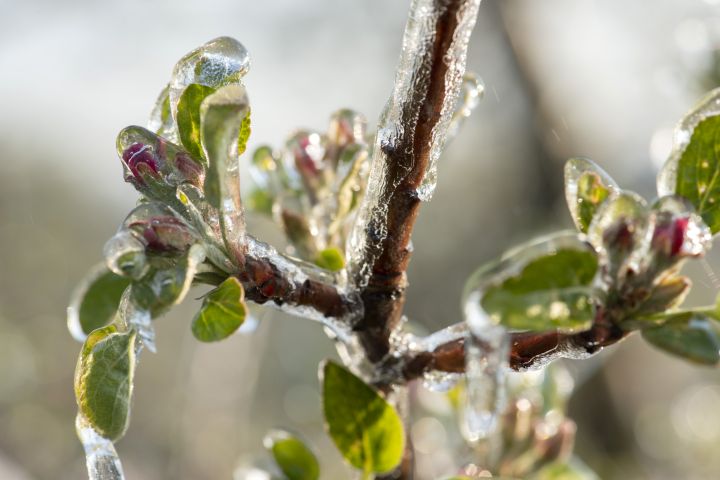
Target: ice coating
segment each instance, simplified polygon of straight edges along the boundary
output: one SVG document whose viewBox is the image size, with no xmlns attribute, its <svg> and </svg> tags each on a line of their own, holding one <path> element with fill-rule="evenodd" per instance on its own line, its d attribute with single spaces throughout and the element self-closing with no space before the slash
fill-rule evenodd
<svg viewBox="0 0 720 480">
<path fill-rule="evenodd" d="M 580 210 L 585 206 L 583 202 L 594 201 L 596 206 L 604 200 L 605 189 L 610 195 L 619 193 L 620 189 L 616 182 L 601 168 L 589 159 L 583 158 L 571 158 L 566 164 L 564 170 L 565 196 L 573 221 L 579 230 L 584 231 L 586 227 L 583 223 L 583 216 Z M 589 196 L 598 198 L 583 198 Z"/>
<path fill-rule="evenodd" d="M 464 322 L 449 326 L 430 335 L 423 338 L 414 338 L 409 342 L 408 349 L 420 352 L 424 351 L 431 352 L 440 346 L 456 340 L 467 338 L 468 326 Z M 424 387 L 432 391 L 441 392 L 446 392 L 453 388 L 462 377 L 462 374 L 457 373 L 443 372 L 436 370 L 431 370 L 424 373 L 423 378 L 423 383 Z"/>
<path fill-rule="evenodd" d="M 690 141 L 693 132 L 700 122 L 709 117 L 720 114 L 720 88 L 716 88 L 709 93 L 679 122 L 674 131 L 673 138 L 673 146 L 668 159 L 658 174 L 657 181 L 657 190 L 660 197 L 673 194 L 675 193 L 677 182 L 677 168 L 681 157 Z"/>
<path fill-rule="evenodd" d="M 347 247 L 346 256 L 355 282 L 361 286 L 366 283 L 370 272 L 370 267 L 379 253 L 380 246 L 387 234 L 386 223 L 388 202 L 402 178 L 395 177 L 389 185 L 390 169 L 404 168 L 410 171 L 416 159 L 409 158 L 398 165 L 399 150 L 408 150 L 418 127 L 416 123 L 421 109 L 428 108 L 428 89 L 433 80 L 430 75 L 436 36 L 435 26 L 447 6 L 439 7 L 434 0 L 413 0 L 403 39 L 401 52 L 392 94 L 380 118 L 375 140 L 366 194 Z M 417 192 L 419 198 L 429 201 L 435 188 L 437 160 L 443 148 L 448 128 L 457 99 L 465 68 L 467 44 L 476 19 L 479 0 L 461 2 L 462 7 L 453 17 L 458 23 L 453 40 L 443 59 L 446 66 L 442 104 L 438 106 L 439 120 L 433 125 L 429 140 L 428 164 L 421 187 Z"/>
<path fill-rule="evenodd" d="M 103 252 L 106 262 L 108 268 L 118 275 L 125 276 L 135 279 L 141 278 L 147 272 L 149 268 L 145 254 L 145 245 L 130 232 L 126 230 L 122 229 L 106 242 Z"/>
<path fill-rule="evenodd" d="M 250 66 L 250 56 L 245 47 L 238 41 L 230 37 L 220 37 L 210 41 L 186 54 L 174 67 L 169 87 L 169 98 L 173 118 L 177 118 L 177 104 L 184 89 L 189 85 L 194 83 L 216 88 L 233 83 L 238 83 L 249 70 Z"/>
<path fill-rule="evenodd" d="M 465 72 L 466 54 L 468 44 L 472 30 L 475 24 L 480 0 L 464 2 L 456 16 L 459 25 L 456 30 L 450 50 L 444 59 L 448 68 L 445 77 L 445 85 L 444 100 L 440 114 L 440 119 L 433 128 L 429 161 L 421 186 L 418 190 L 418 194 L 421 200 L 429 202 L 434 192 L 437 181 L 437 163 L 445 144 L 448 130 Z M 430 4 L 436 4 L 435 0 L 416 0 Z M 422 12 L 426 9 L 416 10 L 411 6 L 411 12 Z M 431 11 L 429 6 L 427 11 Z"/>
<path fill-rule="evenodd" d="M 210 166 L 205 183 L 205 193 L 207 200 L 220 212 L 221 229 L 227 252 L 231 255 L 231 259 L 240 264 L 242 255 L 240 251 L 244 242 L 245 224 L 240 192 L 239 164 L 237 147 L 238 135 L 243 120 L 249 112 L 249 102 L 245 88 L 240 85 L 226 85 L 204 99 L 201 105 L 202 141 Z"/>
<path fill-rule="evenodd" d="M 147 129 L 162 137 L 167 139 L 174 143 L 178 144 L 179 140 L 178 135 L 171 111 L 169 96 L 169 85 L 167 85 L 160 93 L 152 110 L 147 125 Z"/>
<path fill-rule="evenodd" d="M 651 244 L 654 251 L 662 251 L 666 256 L 679 258 L 686 257 L 696 257 L 704 255 L 712 246 L 712 234 L 709 227 L 705 224 L 701 216 L 695 213 L 693 206 L 684 198 L 672 195 L 660 198 L 653 206 L 653 214 L 651 221 L 654 229 Z"/>
<path fill-rule="evenodd" d="M 124 480 L 124 475 L 121 463 L 114 447 L 113 443 L 96 432 L 84 416 L 78 413 L 76 420 L 76 431 L 85 451 L 88 474 L 90 480 Z"/>
</svg>

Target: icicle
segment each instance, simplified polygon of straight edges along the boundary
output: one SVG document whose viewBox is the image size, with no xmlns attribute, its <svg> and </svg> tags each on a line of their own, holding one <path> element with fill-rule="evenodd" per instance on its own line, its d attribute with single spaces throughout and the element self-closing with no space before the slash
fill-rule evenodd
<svg viewBox="0 0 720 480">
<path fill-rule="evenodd" d="M 76 420 L 76 431 L 85 451 L 89 480 L 124 480 L 124 476 L 122 466 L 112 441 L 105 438 L 95 431 L 85 417 L 78 413 Z"/>
<path fill-rule="evenodd" d="M 466 356 L 466 404 L 463 412 L 464 418 L 463 434 L 467 441 L 473 444 L 491 438 L 498 429 L 500 416 L 505 404 L 506 377 L 508 366 L 509 338 L 504 328 L 493 324 L 490 318 L 480 307 L 480 292 L 468 296 L 465 312 L 468 329 L 465 348 Z"/>
</svg>

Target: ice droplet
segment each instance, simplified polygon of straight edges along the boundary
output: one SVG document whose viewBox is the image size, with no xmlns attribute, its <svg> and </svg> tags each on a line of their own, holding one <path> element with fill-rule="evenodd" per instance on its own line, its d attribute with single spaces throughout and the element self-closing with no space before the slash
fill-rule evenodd
<svg viewBox="0 0 720 480">
<path fill-rule="evenodd" d="M 112 442 L 105 438 L 95 431 L 85 417 L 78 413 L 76 420 L 76 431 L 85 451 L 88 474 L 90 480 L 124 480 L 122 465 Z"/>
<path fill-rule="evenodd" d="M 678 124 L 675 128 L 673 138 L 673 147 L 669 157 L 665 164 L 658 174 L 657 181 L 657 186 L 658 196 L 662 197 L 667 195 L 671 195 L 675 193 L 677 181 L 677 168 L 681 157 L 690 141 L 693 132 L 700 122 L 709 117 L 715 116 L 720 114 L 720 87 L 709 92 Z"/>
<path fill-rule="evenodd" d="M 173 119 L 176 118 L 178 101 L 184 89 L 189 85 L 194 83 L 211 87 L 216 89 L 228 84 L 239 83 L 242 77 L 250 70 L 250 56 L 245 47 L 235 39 L 228 37 L 218 37 L 193 50 L 180 59 L 174 67 L 169 87 L 169 97 Z"/>
<path fill-rule="evenodd" d="M 583 158 L 573 158 L 567 161 L 564 170 L 565 194 L 567 203 L 573 220 L 577 228 L 581 231 L 585 231 L 589 222 L 587 210 L 598 207 L 609 195 L 619 193 L 620 189 L 614 180 L 601 168 L 589 159 Z"/>
<path fill-rule="evenodd" d="M 120 229 L 105 245 L 103 251 L 108 268 L 118 275 L 129 277 L 133 279 L 138 279 L 147 273 L 149 266 L 147 263 L 144 244 L 134 236 L 128 230 Z"/>
</svg>

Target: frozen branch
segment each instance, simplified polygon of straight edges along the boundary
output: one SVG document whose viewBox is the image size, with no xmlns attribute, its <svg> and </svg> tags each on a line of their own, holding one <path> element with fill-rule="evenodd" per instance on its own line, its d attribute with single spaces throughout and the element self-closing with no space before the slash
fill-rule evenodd
<svg viewBox="0 0 720 480">
<path fill-rule="evenodd" d="M 465 67 L 468 41 L 476 20 L 479 0 L 413 0 L 403 39 L 403 46 L 393 92 L 379 123 L 367 192 L 350 242 L 349 267 L 352 281 L 360 288 L 364 312 L 354 327 L 371 362 L 378 362 L 390 352 L 389 336 L 400 320 L 405 300 L 406 272 L 411 252 L 410 239 L 421 201 L 429 199 L 434 188 L 435 164 L 443 147 L 448 125 L 456 103 Z"/>
</svg>

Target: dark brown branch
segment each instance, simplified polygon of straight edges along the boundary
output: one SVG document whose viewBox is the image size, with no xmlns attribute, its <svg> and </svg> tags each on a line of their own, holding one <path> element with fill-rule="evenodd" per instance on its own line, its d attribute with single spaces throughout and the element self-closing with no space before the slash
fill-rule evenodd
<svg viewBox="0 0 720 480">
<path fill-rule="evenodd" d="M 467 41 L 475 21 L 479 0 L 415 0 L 411 8 L 404 39 L 404 46 L 396 78 L 396 86 L 379 127 L 368 190 L 360 219 L 368 223 L 356 225 L 355 234 L 359 239 L 363 256 L 350 266 L 355 280 L 362 288 L 361 296 L 365 313 L 354 326 L 370 361 L 379 363 L 390 351 L 389 336 L 401 318 L 407 284 L 405 273 L 411 256 L 410 239 L 421 201 L 419 192 L 430 163 L 432 150 L 443 145 L 437 138 L 444 136 L 447 125 L 445 120 L 454 107 L 465 64 Z"/>
<path fill-rule="evenodd" d="M 519 371 L 541 367 L 553 360 L 561 358 L 571 358 L 575 359 L 588 357 L 626 337 L 628 333 L 615 326 L 599 323 L 595 323 L 590 330 L 573 334 L 563 334 L 555 332 L 524 332 L 511 334 L 509 363 L 512 369 Z M 464 337 L 441 345 L 430 352 L 422 352 L 407 359 L 403 371 L 404 379 L 408 381 L 422 377 L 424 373 L 432 370 L 450 373 L 465 373 L 465 356 Z"/>
<path fill-rule="evenodd" d="M 246 253 L 243 271 L 236 275 L 243 285 L 247 299 L 259 304 L 271 302 L 278 306 L 301 310 L 300 315 L 317 319 L 332 318 L 340 319 L 361 308 L 359 301 L 355 296 L 350 295 L 338 288 L 333 279 L 324 279 L 321 272 L 314 272 L 311 266 L 300 265 L 293 260 L 284 257 L 273 251 L 266 254 L 258 253 L 262 248 L 256 248 Z M 261 243 L 251 239 L 257 246 Z"/>
</svg>

